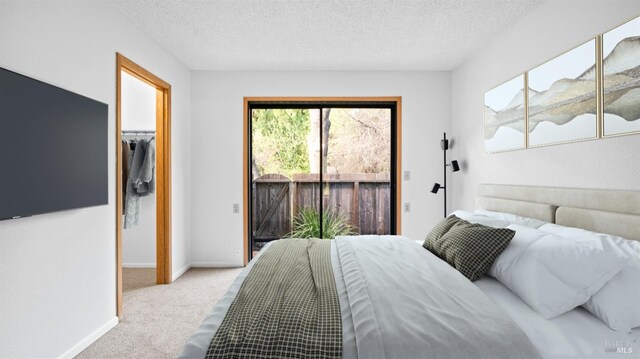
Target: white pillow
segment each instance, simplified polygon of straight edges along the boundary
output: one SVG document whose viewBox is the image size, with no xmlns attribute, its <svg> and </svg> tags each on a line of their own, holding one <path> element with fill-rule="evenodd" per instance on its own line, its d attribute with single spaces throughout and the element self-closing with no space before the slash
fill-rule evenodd
<svg viewBox="0 0 640 359">
<path fill-rule="evenodd" d="M 582 229 L 562 226 L 554 224 L 547 224 L 539 229 L 576 242 L 604 250 L 624 257 L 629 260 L 626 266 L 586 302 L 583 307 L 607 324 L 611 329 L 619 331 L 629 331 L 633 328 L 640 326 L 640 243 L 620 237 L 588 231 Z"/>
<path fill-rule="evenodd" d="M 473 212 L 477 215 L 481 215 L 501 220 L 509 221 L 512 224 L 516 224 L 528 227 L 534 228 L 538 228 L 545 224 L 550 223 L 543 221 L 537 219 L 525 217 L 513 214 L 500 212 L 496 212 L 490 211 L 483 209 L 478 209 Z"/>
<path fill-rule="evenodd" d="M 550 319 L 582 305 L 608 281 L 619 272 L 627 262 L 626 258 L 592 247 L 561 239 L 552 234 L 516 224 L 506 227 L 517 231 L 508 248 L 496 259 L 489 273 L 545 318 Z"/>
<path fill-rule="evenodd" d="M 505 228 L 512 223 L 508 221 L 502 220 L 482 215 L 478 215 L 467 211 L 461 210 L 456 210 L 451 214 L 457 217 L 472 223 L 475 223 L 491 227 L 498 228 Z"/>
<path fill-rule="evenodd" d="M 492 266 L 488 271 L 488 275 L 498 279 L 499 273 L 503 278 L 507 278 L 509 269 L 515 259 L 527 249 L 531 244 L 545 236 L 547 233 L 526 227 L 517 225 L 510 225 L 506 227 L 517 231 L 508 246 L 494 262 Z"/>
<path fill-rule="evenodd" d="M 471 216 L 474 216 L 474 213 L 468 211 L 462 210 L 457 210 L 451 213 L 450 214 L 450 215 L 454 215 L 459 218 L 464 219 Z"/>
</svg>

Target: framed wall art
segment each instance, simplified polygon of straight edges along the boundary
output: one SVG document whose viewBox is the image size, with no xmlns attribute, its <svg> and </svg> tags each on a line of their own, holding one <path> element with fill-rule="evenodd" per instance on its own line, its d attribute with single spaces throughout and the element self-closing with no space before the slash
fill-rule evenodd
<svg viewBox="0 0 640 359">
<path fill-rule="evenodd" d="M 604 102 L 603 111 L 603 136 L 610 136 L 634 133 L 640 133 L 640 16 L 608 32 L 603 35 L 603 98 Z"/>
<path fill-rule="evenodd" d="M 529 97 L 527 125 L 528 131 L 528 147 L 533 147 L 598 138 L 597 99 L 597 84 L 598 72 L 596 68 L 596 40 L 593 39 L 543 64 L 528 72 L 528 85 Z"/>
<path fill-rule="evenodd" d="M 524 95 L 525 83 L 525 75 L 520 75 L 486 92 L 484 96 L 484 131 L 485 151 L 489 153 L 499 152 L 525 148 L 525 99 Z"/>
</svg>

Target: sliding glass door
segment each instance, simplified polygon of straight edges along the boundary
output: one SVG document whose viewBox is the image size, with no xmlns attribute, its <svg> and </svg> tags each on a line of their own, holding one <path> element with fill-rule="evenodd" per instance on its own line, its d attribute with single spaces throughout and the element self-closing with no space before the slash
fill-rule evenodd
<svg viewBox="0 0 640 359">
<path fill-rule="evenodd" d="M 340 235 L 350 226 L 353 234 L 392 234 L 392 220 L 393 216 L 391 195 L 392 183 L 392 123 L 391 108 L 363 108 L 351 107 L 324 109 L 331 112 L 323 126 L 329 133 L 327 142 L 323 144 L 322 165 L 323 178 L 323 212 L 326 224 L 323 228 L 325 237 L 330 238 Z"/>
<path fill-rule="evenodd" d="M 269 241 L 285 237 L 304 238 L 334 238 L 339 235 L 362 234 L 396 234 L 396 122 L 397 110 L 395 102 L 360 102 L 286 103 L 250 102 L 248 107 L 249 123 L 249 218 L 249 256 L 253 256 Z"/>
</svg>

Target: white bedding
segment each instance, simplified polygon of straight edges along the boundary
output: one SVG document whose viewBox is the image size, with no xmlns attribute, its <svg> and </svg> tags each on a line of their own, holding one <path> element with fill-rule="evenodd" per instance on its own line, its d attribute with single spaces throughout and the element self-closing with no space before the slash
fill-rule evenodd
<svg viewBox="0 0 640 359">
<path fill-rule="evenodd" d="M 339 237 L 332 243 L 337 252 L 347 291 L 348 301 L 340 303 L 342 308 L 349 307 L 355 331 L 357 357 L 343 351 L 343 358 L 484 358 L 497 359 L 538 358 L 537 353 L 526 336 L 510 318 L 489 300 L 459 272 L 422 247 L 416 247 L 408 238 L 396 236 L 356 236 L 352 237 Z"/>
<path fill-rule="evenodd" d="M 493 278 L 486 277 L 474 282 L 475 286 L 511 318 L 527 337 L 543 358 L 640 358 L 640 329 L 630 333 L 613 331 L 605 324 L 582 308 L 577 308 L 549 321 L 534 311 L 514 294 Z M 236 280 L 228 292 L 213 309 L 202 325 L 190 339 L 183 351 L 181 358 L 189 358 L 204 357 L 210 341 L 253 263 L 253 260 Z M 359 349 L 356 342 L 352 309 L 346 304 L 348 295 L 344 279 L 337 274 L 336 280 L 343 318 L 343 358 L 356 358 L 360 349 L 360 357 L 376 356 L 381 352 L 372 348 L 381 348 L 373 341 Z M 420 298 L 426 294 L 417 292 L 412 295 L 401 294 L 395 299 L 397 304 L 387 306 L 393 309 L 388 311 L 389 318 L 385 319 L 385 312 L 374 314 L 381 320 L 392 321 L 399 316 L 405 316 L 421 306 Z M 406 319 L 398 320 L 389 329 L 403 331 L 401 336 L 410 342 L 430 331 L 415 322 L 409 323 Z M 385 266 L 400 272 L 408 270 L 381 258 L 382 265 L 378 268 L 383 274 Z M 336 246 L 332 246 L 332 263 L 336 267 L 338 259 Z M 416 248 L 421 248 L 422 241 L 415 241 Z M 444 346 L 451 346 L 457 343 L 451 343 Z M 364 352 L 367 348 L 373 352 Z M 425 355 L 430 351 L 424 351 Z"/>
<path fill-rule="evenodd" d="M 636 329 L 631 333 L 617 332 L 612 330 L 603 322 L 582 308 L 577 308 L 550 320 L 545 319 L 539 314 L 533 310 L 517 296 L 495 279 L 485 275 L 485 277 L 473 283 L 479 288 L 514 320 L 517 325 L 524 331 L 543 358 L 632 358 L 640 358 L 640 330 Z M 423 240 L 415 240 L 415 244 L 422 245 Z M 626 353 L 617 353 L 619 347 Z M 605 352 L 605 348 L 609 348 L 610 352 Z"/>
<path fill-rule="evenodd" d="M 542 356 L 548 358 L 640 358 L 640 330 L 636 330 L 630 334 L 612 330 L 604 323 L 582 308 L 577 308 L 550 320 L 546 320 L 495 279 L 489 277 L 485 277 L 473 283 L 509 315 L 527 335 Z M 617 353 L 618 347 L 622 351 L 627 350 L 625 354 Z M 605 348 L 613 351 L 605 352 Z"/>
<path fill-rule="evenodd" d="M 527 337 L 507 315 L 461 274 L 433 255 L 404 237 L 379 236 L 363 236 L 356 239 L 337 239 L 331 243 L 332 260 L 343 320 L 343 358 L 418 358 L 422 357 L 445 358 L 537 358 L 537 352 Z M 212 338 L 255 260 L 239 276 L 184 347 L 181 358 L 203 358 Z"/>
</svg>

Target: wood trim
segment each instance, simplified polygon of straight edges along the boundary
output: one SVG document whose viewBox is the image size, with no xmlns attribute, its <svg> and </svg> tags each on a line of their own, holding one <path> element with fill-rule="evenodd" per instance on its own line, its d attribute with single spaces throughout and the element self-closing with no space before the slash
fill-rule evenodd
<svg viewBox="0 0 640 359">
<path fill-rule="evenodd" d="M 158 284 L 169 284 L 172 282 L 171 249 L 171 190 L 171 156 L 170 141 L 167 140 L 170 136 L 170 103 L 171 87 L 164 89 L 157 88 L 156 93 L 156 136 L 157 152 L 156 161 L 157 165 L 156 172 L 157 179 L 163 179 L 157 182 L 157 191 L 156 222 L 157 230 L 156 253 L 156 275 Z"/>
<path fill-rule="evenodd" d="M 171 85 L 119 53 L 116 53 L 116 208 L 116 313 L 120 318 L 123 312 L 122 301 L 122 237 L 123 223 L 122 216 L 123 190 L 122 186 L 121 143 L 122 104 L 121 89 L 121 70 L 143 81 L 157 89 L 156 98 L 156 187 L 157 210 L 156 227 L 157 233 L 156 248 L 157 264 L 157 284 L 168 284 L 172 282 L 171 242 Z"/>
<path fill-rule="evenodd" d="M 165 284 L 165 279 L 164 275 L 166 266 L 164 262 L 165 254 L 165 235 L 164 231 L 165 225 L 164 210 L 163 205 L 165 198 L 164 190 L 160 190 L 160 186 L 157 186 L 156 197 L 156 224 L 157 228 L 156 237 L 156 280 L 157 284 Z M 164 141 L 158 140 L 164 137 L 165 132 L 164 123 L 164 113 L 165 109 L 164 102 L 164 91 L 160 89 L 156 89 L 156 175 L 157 179 L 164 178 L 164 167 L 159 164 L 164 164 L 165 152 L 165 148 Z"/>
<path fill-rule="evenodd" d="M 249 183 L 248 179 L 249 173 L 249 160 L 248 156 L 249 136 L 248 132 L 249 126 L 248 121 L 250 121 L 249 117 L 248 108 L 249 102 L 252 98 L 245 97 L 243 103 L 243 158 L 243 226 L 243 254 L 244 252 L 243 262 L 245 266 L 248 264 L 249 252 L 248 244 L 249 240 L 249 230 L 248 232 L 249 224 L 249 213 L 248 215 L 249 207 L 249 188 L 248 190 Z"/>
<path fill-rule="evenodd" d="M 280 102 L 287 103 L 322 102 L 382 102 L 387 103 L 391 102 L 396 104 L 396 210 L 396 234 L 401 235 L 402 205 L 402 96 L 380 96 L 378 97 L 243 97 L 243 191 L 243 239 L 244 265 L 246 266 L 248 262 L 249 223 L 248 222 L 249 200 L 248 196 L 249 160 L 248 156 L 249 136 L 248 132 L 249 126 L 248 121 L 250 120 L 248 111 L 249 103 L 276 103 Z"/>
<path fill-rule="evenodd" d="M 164 284 L 169 284 L 173 282 L 172 259 L 172 195 L 172 167 L 171 156 L 172 152 L 171 143 L 171 104 L 172 95 L 170 84 L 164 91 L 164 132 L 163 141 L 165 145 L 163 165 L 164 163 L 163 186 L 163 190 L 165 197 L 162 203 L 164 214 L 164 260 L 165 264 L 164 279 Z"/>
<path fill-rule="evenodd" d="M 402 97 L 395 97 L 393 101 L 396 103 L 396 153 L 396 225 L 396 235 L 402 235 L 402 214 L 403 210 L 402 201 L 402 178 L 403 180 L 402 171 Z"/>
<path fill-rule="evenodd" d="M 121 67 L 120 69 L 137 78 L 156 88 L 163 89 L 169 89 L 171 88 L 170 84 L 166 82 L 142 67 L 138 65 L 121 54 L 117 53 L 117 55 L 120 61 Z"/>
<path fill-rule="evenodd" d="M 122 216 L 123 200 L 122 193 L 123 189 L 122 182 L 122 162 L 121 164 L 122 151 L 121 140 L 122 142 L 121 127 L 121 114 L 122 110 L 121 101 L 121 78 L 122 60 L 118 53 L 116 59 L 116 149 L 116 313 L 118 317 L 122 317 L 123 309 L 122 262 L 122 236 L 123 220 Z"/>
<path fill-rule="evenodd" d="M 396 102 L 397 104 L 401 103 L 401 97 L 397 96 L 381 96 L 377 97 L 245 97 L 244 99 L 247 106 L 249 102 L 256 103 L 264 102 L 269 103 L 279 102 L 290 103 L 319 102 Z"/>
</svg>

